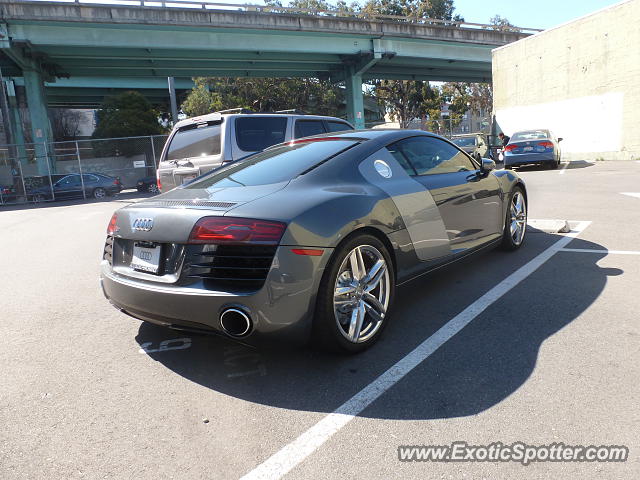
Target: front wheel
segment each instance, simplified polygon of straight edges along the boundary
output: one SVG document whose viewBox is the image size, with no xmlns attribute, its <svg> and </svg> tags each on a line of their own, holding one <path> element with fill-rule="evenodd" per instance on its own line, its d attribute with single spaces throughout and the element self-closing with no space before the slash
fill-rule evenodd
<svg viewBox="0 0 640 480">
<path fill-rule="evenodd" d="M 367 234 L 361 234 L 350 239 L 336 249 L 323 276 L 319 290 L 314 321 L 314 342 L 324 349 L 353 353 L 365 350 L 376 342 L 387 323 L 395 294 L 395 274 L 389 252 L 383 243 L 375 237 Z"/>
<path fill-rule="evenodd" d="M 506 214 L 502 241 L 501 246 L 504 250 L 516 250 L 521 246 L 524 241 L 526 232 L 527 216 L 527 205 L 525 195 L 521 187 L 515 187 L 509 197 L 509 202 Z"/>
<path fill-rule="evenodd" d="M 158 187 L 156 183 L 151 183 L 150 185 L 149 183 L 148 189 L 147 187 L 148 192 L 156 194 L 157 193 L 159 193 L 159 191 Z"/>
</svg>

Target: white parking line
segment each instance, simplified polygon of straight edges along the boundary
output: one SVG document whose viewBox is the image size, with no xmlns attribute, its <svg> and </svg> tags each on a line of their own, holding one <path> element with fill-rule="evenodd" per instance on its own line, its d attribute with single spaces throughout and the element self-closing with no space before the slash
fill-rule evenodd
<svg viewBox="0 0 640 480">
<path fill-rule="evenodd" d="M 565 252 L 584 253 L 614 254 L 635 255 L 640 255 L 640 251 L 629 251 L 617 250 L 595 249 L 576 249 L 564 248 L 559 251 Z"/>
<path fill-rule="evenodd" d="M 565 162 L 562 167 L 559 173 L 560 174 L 564 174 L 570 162 Z"/>
<path fill-rule="evenodd" d="M 639 198 L 640 198 L 640 193 L 634 192 L 619 192 L 623 195 Z"/>
<path fill-rule="evenodd" d="M 244 476 L 241 480 L 268 479 L 279 479 L 300 463 L 384 393 L 432 354 L 490 306 L 530 275 L 583 231 L 592 222 L 582 221 L 572 231 L 507 277 L 449 321 L 431 336 L 368 385 L 289 444 L 284 447 Z"/>
</svg>

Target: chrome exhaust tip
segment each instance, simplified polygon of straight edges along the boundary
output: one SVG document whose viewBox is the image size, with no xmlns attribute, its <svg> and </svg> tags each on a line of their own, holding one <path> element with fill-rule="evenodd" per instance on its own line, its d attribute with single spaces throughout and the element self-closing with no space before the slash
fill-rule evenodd
<svg viewBox="0 0 640 480">
<path fill-rule="evenodd" d="M 252 323 L 251 319 L 247 313 L 237 308 L 227 308 L 221 313 L 219 318 L 221 326 L 224 332 L 233 337 L 242 337 L 248 335 L 251 331 L 252 327 Z"/>
</svg>

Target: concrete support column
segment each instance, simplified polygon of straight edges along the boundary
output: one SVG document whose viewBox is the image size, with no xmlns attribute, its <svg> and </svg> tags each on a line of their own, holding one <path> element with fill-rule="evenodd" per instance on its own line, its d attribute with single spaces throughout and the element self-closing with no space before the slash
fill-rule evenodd
<svg viewBox="0 0 640 480">
<path fill-rule="evenodd" d="M 12 80 L 5 80 L 5 91 L 7 92 L 9 112 L 9 121 L 11 122 L 13 135 L 13 141 L 16 146 L 16 153 L 21 163 L 25 164 L 27 162 L 23 124 L 20 113 L 19 104 L 17 98 L 14 84 Z"/>
<path fill-rule="evenodd" d="M 27 102 L 31 123 L 33 141 L 35 144 L 36 159 L 38 167 L 38 173 L 41 175 L 47 175 L 50 170 L 54 171 L 53 165 L 48 166 L 49 158 L 49 145 L 52 141 L 53 137 L 50 121 L 48 115 L 47 102 L 44 87 L 44 82 L 40 73 L 33 70 L 24 70 L 24 78 Z"/>
<path fill-rule="evenodd" d="M 346 87 L 346 105 L 347 119 L 353 124 L 356 129 L 365 129 L 364 108 L 362 86 L 362 75 L 359 73 L 355 73 L 354 68 L 350 66 L 346 68 L 346 77 L 345 81 Z"/>
</svg>

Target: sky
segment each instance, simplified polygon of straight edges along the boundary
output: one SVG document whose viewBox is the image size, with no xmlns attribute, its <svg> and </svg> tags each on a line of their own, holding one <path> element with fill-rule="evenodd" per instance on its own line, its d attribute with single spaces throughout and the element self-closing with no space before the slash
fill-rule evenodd
<svg viewBox="0 0 640 480">
<path fill-rule="evenodd" d="M 508 19 L 511 24 L 522 27 L 546 29 L 566 22 L 596 11 L 607 6 L 619 3 L 619 0 L 537 0 L 533 1 L 511 0 L 455 0 L 455 12 L 464 17 L 466 21 L 476 23 L 488 23 L 490 18 L 497 14 Z"/>
</svg>

